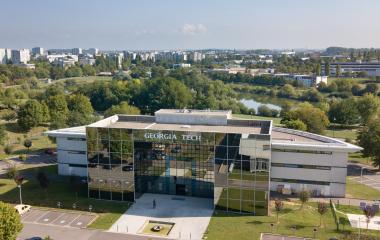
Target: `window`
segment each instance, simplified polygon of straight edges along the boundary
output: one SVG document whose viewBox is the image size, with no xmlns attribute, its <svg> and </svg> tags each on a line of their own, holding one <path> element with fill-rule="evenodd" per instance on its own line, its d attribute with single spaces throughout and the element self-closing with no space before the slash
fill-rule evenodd
<svg viewBox="0 0 380 240">
<path fill-rule="evenodd" d="M 316 154 L 321 154 L 332 155 L 332 152 L 326 151 L 320 151 L 306 150 L 290 149 L 286 149 L 272 148 L 272 151 L 275 152 L 290 152 L 299 153 Z"/>
<path fill-rule="evenodd" d="M 68 151 L 68 154 L 79 154 L 84 155 L 87 153 L 84 151 Z"/>
<path fill-rule="evenodd" d="M 323 170 L 331 170 L 331 168 L 330 166 L 326 166 L 310 165 L 295 164 L 279 163 L 272 163 L 271 166 L 274 167 L 294 168 L 314 169 Z"/>
<path fill-rule="evenodd" d="M 305 180 L 295 179 L 289 179 L 275 178 L 271 178 L 271 181 L 276 182 L 283 182 L 292 183 L 305 184 L 322 185 L 330 185 L 330 182 L 320 181 Z"/>
<path fill-rule="evenodd" d="M 86 138 L 75 138 L 70 137 L 66 138 L 68 141 L 86 141 Z"/>
</svg>

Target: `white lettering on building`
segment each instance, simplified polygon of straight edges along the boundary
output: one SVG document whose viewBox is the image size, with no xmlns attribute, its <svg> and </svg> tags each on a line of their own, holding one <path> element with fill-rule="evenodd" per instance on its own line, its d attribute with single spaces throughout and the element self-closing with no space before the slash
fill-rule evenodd
<svg viewBox="0 0 380 240">
<path fill-rule="evenodd" d="M 163 133 L 160 132 L 156 133 L 145 133 L 144 136 L 145 139 L 150 139 L 167 140 L 177 140 L 177 136 L 175 134 Z M 195 135 L 182 135 L 182 140 L 187 141 L 201 141 L 201 136 Z"/>
</svg>

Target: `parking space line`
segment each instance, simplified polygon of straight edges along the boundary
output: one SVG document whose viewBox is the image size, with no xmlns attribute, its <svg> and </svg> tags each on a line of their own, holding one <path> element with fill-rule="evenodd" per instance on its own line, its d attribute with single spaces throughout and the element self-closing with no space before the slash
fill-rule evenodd
<svg viewBox="0 0 380 240">
<path fill-rule="evenodd" d="M 44 217 L 46 216 L 44 215 L 47 215 L 51 212 L 49 211 L 45 211 L 47 212 L 40 217 L 38 218 L 33 222 L 38 222 L 39 221 Z"/>
<path fill-rule="evenodd" d="M 78 214 L 78 216 L 72 220 L 72 221 L 67 224 L 69 226 L 71 226 L 71 222 L 72 223 L 78 219 L 79 217 L 80 219 L 81 214 Z"/>
</svg>

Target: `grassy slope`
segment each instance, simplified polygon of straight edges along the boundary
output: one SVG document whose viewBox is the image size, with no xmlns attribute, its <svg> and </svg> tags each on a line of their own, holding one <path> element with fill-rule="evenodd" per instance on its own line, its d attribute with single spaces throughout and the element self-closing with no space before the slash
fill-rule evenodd
<svg viewBox="0 0 380 240">
<path fill-rule="evenodd" d="M 349 197 L 353 198 L 362 199 L 373 200 L 380 199 L 380 191 L 357 182 L 349 178 L 347 178 L 346 189 L 346 196 Z"/>
<path fill-rule="evenodd" d="M 317 211 L 317 203 L 310 203 L 304 206 L 304 209 L 300 210 L 299 204 L 295 205 L 294 203 L 285 203 L 285 207 L 280 215 L 280 222 L 278 226 L 275 226 L 273 232 L 286 235 L 293 235 L 291 228 L 294 225 L 298 227 L 294 235 L 306 237 L 313 237 L 313 229 L 317 228 L 318 231 L 316 237 L 318 239 L 328 239 L 331 237 L 342 237 L 344 233 L 335 231 L 335 226 L 332 214 L 330 208 L 323 218 L 324 228 L 319 228 L 320 216 Z M 270 224 L 273 223 L 276 225 L 276 217 L 274 213 L 270 216 L 246 216 L 216 212 L 211 220 L 206 234 L 208 240 L 221 239 L 235 239 L 244 240 L 259 239 L 262 232 L 270 232 L 271 230 Z M 348 232 L 353 232 L 358 231 L 349 226 L 345 226 L 345 230 Z M 369 234 L 374 235 L 375 231 L 368 231 Z"/>
</svg>

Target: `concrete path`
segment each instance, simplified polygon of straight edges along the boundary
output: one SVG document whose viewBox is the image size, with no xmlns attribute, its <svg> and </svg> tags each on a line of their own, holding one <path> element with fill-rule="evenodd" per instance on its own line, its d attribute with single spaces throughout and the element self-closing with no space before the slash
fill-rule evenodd
<svg viewBox="0 0 380 240">
<path fill-rule="evenodd" d="M 182 239 L 201 239 L 206 230 L 213 212 L 213 200 L 209 199 L 170 195 L 152 194 L 147 193 L 142 195 L 132 207 L 123 215 L 119 219 L 110 229 L 111 232 L 135 234 L 142 234 L 142 231 L 146 223 L 150 220 L 168 222 L 175 224 L 169 234 L 169 238 Z M 156 199 L 156 208 L 153 208 L 153 199 Z"/>
</svg>

